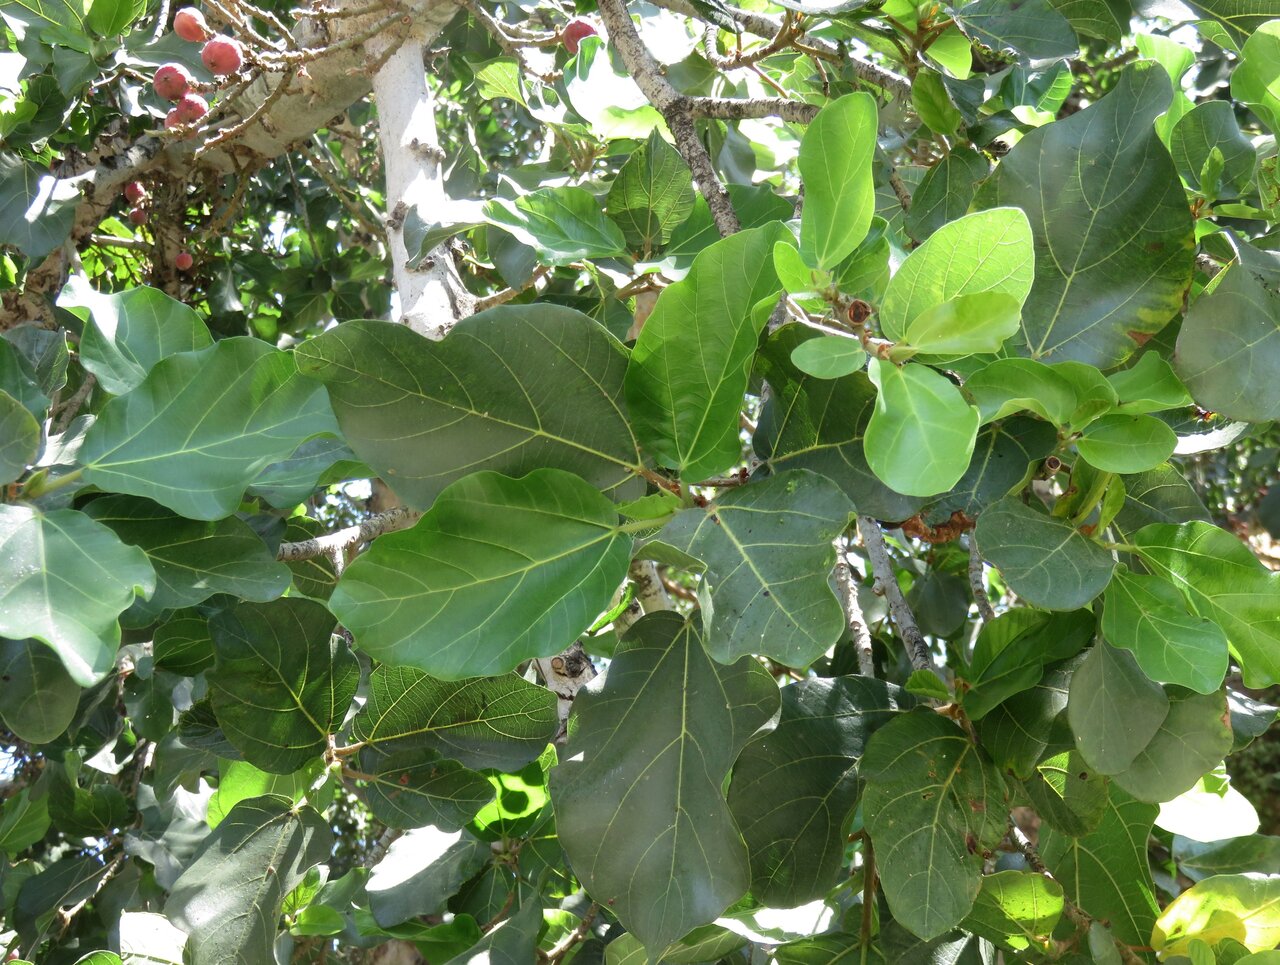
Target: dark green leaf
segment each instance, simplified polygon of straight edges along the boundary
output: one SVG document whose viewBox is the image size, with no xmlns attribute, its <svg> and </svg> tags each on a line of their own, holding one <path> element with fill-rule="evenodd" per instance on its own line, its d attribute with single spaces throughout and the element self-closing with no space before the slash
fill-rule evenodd
<svg viewBox="0 0 1280 965">
<path fill-rule="evenodd" d="M 985 158 L 971 149 L 958 147 L 928 169 L 913 195 L 910 209 L 906 214 L 906 230 L 915 240 L 922 241 L 943 226 L 960 218 L 967 212 L 978 183 L 989 174 L 989 165 Z"/>
<path fill-rule="evenodd" d="M 307 870 L 328 858 L 333 836 L 325 821 L 310 807 L 297 808 L 285 797 L 265 796 L 239 803 L 202 845 L 193 863 L 177 879 L 164 906 L 165 916 L 190 935 L 186 952 L 189 965 L 221 965 L 233 961 L 271 962 L 281 906 L 286 895 L 302 880 Z"/>
<path fill-rule="evenodd" d="M 609 500 L 581 479 L 558 469 L 540 469 L 518 480 L 487 471 L 467 476 L 441 493 L 430 510 L 412 529 L 382 536 L 345 571 L 329 602 L 333 611 L 354 636 L 359 648 L 388 663 L 416 667 L 447 679 L 507 672 L 525 659 L 556 653 L 571 644 L 605 608 L 625 575 L 631 556 L 631 538 L 618 530 L 617 511 Z"/>
<path fill-rule="evenodd" d="M 584 259 L 608 257 L 623 254 L 626 244 L 622 231 L 605 216 L 597 199 L 583 187 L 566 186 L 553 188 L 541 188 L 519 196 L 514 200 L 495 197 L 484 206 L 486 220 L 510 232 L 518 241 L 533 248 L 544 264 L 563 265 Z"/>
<path fill-rule="evenodd" d="M 33 744 L 49 743 L 63 733 L 74 719 L 81 692 L 80 686 L 70 677 L 56 654 L 47 645 L 35 640 L 13 640 L 0 638 L 0 721 L 19 738 Z"/>
<path fill-rule="evenodd" d="M 431 341 L 396 323 L 352 321 L 305 343 L 296 351 L 301 372 L 324 381 L 344 436 L 356 453 L 410 505 L 425 510 L 444 488 L 472 472 L 487 469 L 517 476 L 543 466 L 574 472 L 599 489 L 611 489 L 630 478 L 639 461 L 621 398 L 627 351 L 595 321 L 578 312 L 554 305 L 501 306 L 463 320 L 440 342 Z"/>
<path fill-rule="evenodd" d="M 550 778 L 560 838 L 577 876 L 594 899 L 605 904 L 654 953 L 716 917 L 745 892 L 750 882 L 749 856 L 722 793 L 723 780 L 747 740 L 777 712 L 778 688 L 759 663 L 747 657 L 728 668 L 707 658 L 694 621 L 686 622 L 673 612 L 645 616 L 624 639 L 605 676 L 579 693 L 575 707 L 576 725 Z"/>
<path fill-rule="evenodd" d="M 931 711 L 921 709 L 895 719 L 872 735 L 861 763 L 861 775 L 866 784 L 862 800 L 865 822 L 875 847 L 877 866 L 888 902 L 895 918 L 922 939 L 933 939 L 960 922 L 970 912 L 980 887 L 983 850 L 995 847 L 1007 832 L 1007 790 L 999 772 L 955 724 Z"/>
<path fill-rule="evenodd" d="M 1059 753 L 1040 764 L 1024 786 L 1033 805 L 1043 821 L 1056 830 L 1078 838 L 1090 833 L 1099 826 L 1107 806 L 1108 794 L 1108 779 L 1090 768 L 1077 751 Z"/>
<path fill-rule="evenodd" d="M 20 325 L 5 332 L 2 337 L 18 350 L 19 355 L 28 365 L 41 391 L 48 395 L 65 387 L 69 357 L 66 332 L 62 331 L 51 331 L 32 325 Z"/>
<path fill-rule="evenodd" d="M 47 794 L 33 795 L 31 788 L 23 788 L 0 804 L 0 852 L 16 855 L 42 839 L 50 826 Z"/>
<path fill-rule="evenodd" d="M 1216 766 L 1231 750 L 1232 736 L 1225 696 L 1222 692 L 1197 694 L 1176 688 L 1169 692 L 1169 710 L 1155 734 L 1127 768 L 1113 776 L 1113 780 L 1136 798 L 1156 803 L 1168 801 L 1191 789 L 1201 777 Z"/>
<path fill-rule="evenodd" d="M 620 169 L 610 189 L 607 201 L 609 215 L 622 229 L 628 245 L 639 251 L 648 251 L 666 244 L 675 229 L 688 218 L 693 209 L 695 193 L 689 168 L 678 152 L 663 139 L 655 128 L 645 143 L 633 153 Z"/>
<path fill-rule="evenodd" d="M 1173 129 L 1169 145 L 1171 154 L 1180 174 L 1192 187 L 1221 196 L 1234 197 L 1251 182 L 1257 162 L 1257 155 L 1249 138 L 1242 133 L 1236 119 L 1233 106 L 1228 101 L 1209 101 L 1200 104 L 1181 117 Z M 1222 159 L 1221 182 L 1226 190 L 1220 191 L 1218 185 L 1203 184 L 1201 176 L 1214 148 L 1220 153 Z"/>
<path fill-rule="evenodd" d="M 1069 687 L 1072 674 L 1083 658 L 1079 656 L 1050 667 L 1036 686 L 1011 697 L 991 711 L 978 724 L 978 732 L 983 746 L 1002 770 L 1023 779 L 1032 777 L 1035 767 L 1047 753 L 1059 753 L 1073 747 L 1072 735 L 1066 721 Z"/>
<path fill-rule="evenodd" d="M 542 910 L 536 902 L 526 901 L 525 905 L 487 933 L 468 950 L 449 960 L 445 965 L 523 965 L 537 958 L 538 937 L 543 926 Z"/>
<path fill-rule="evenodd" d="M 1089 765 L 1104 774 L 1115 774 L 1128 768 L 1156 734 L 1169 711 L 1169 700 L 1162 688 L 1144 675 L 1130 654 L 1100 641 L 1090 651 L 1072 678 L 1068 703 L 1068 718 L 1079 750 Z"/>
<path fill-rule="evenodd" d="M 463 831 L 445 832 L 433 827 L 422 827 L 408 832 L 393 843 L 383 859 L 374 866 L 367 885 L 370 908 L 377 923 L 385 928 L 424 914 L 435 914 L 444 910 L 445 903 L 462 885 L 485 865 L 492 854 L 487 842 L 480 841 Z"/>
<path fill-rule="evenodd" d="M 1126 69 L 1112 92 L 1082 112 L 1028 132 L 1001 162 L 992 178 L 980 189 L 976 203 L 981 206 L 1012 205 L 1022 208 L 1034 228 L 1036 281 L 1024 308 L 1024 351 L 1035 358 L 1074 359 L 1105 367 L 1120 362 L 1179 311 L 1191 278 L 1194 244 L 1193 222 L 1173 163 L 1151 124 L 1169 106 L 1171 87 L 1167 75 L 1156 64 L 1141 62 Z"/>
<path fill-rule="evenodd" d="M 36 264 L 63 243 L 75 222 L 76 206 L 80 198 L 79 188 L 68 179 L 61 180 L 52 176 L 41 165 L 25 160 L 15 152 L 7 151 L 0 159 L 0 238 L 17 247 Z"/>
<path fill-rule="evenodd" d="M 330 734 L 340 725 L 353 697 L 360 677 L 357 661 L 341 637 L 334 635 L 335 620 L 321 604 L 300 598 L 288 598 L 266 604 L 240 603 L 211 617 L 209 624 L 217 652 L 215 668 L 207 674 L 218 725 L 248 761 L 268 772 L 286 774 L 300 769 L 323 752 Z"/>
<path fill-rule="evenodd" d="M 931 521 L 945 522 L 953 512 L 959 511 L 970 517 L 978 517 L 988 506 L 1021 487 L 1037 464 L 1056 448 L 1058 438 L 1052 427 L 1043 421 L 1024 417 L 1013 417 L 989 426 L 979 432 L 969 467 L 954 488 L 931 504 L 925 515 Z"/>
<path fill-rule="evenodd" d="M 1011 52 L 1020 59 L 1033 62 L 1054 60 L 1074 55 L 1078 49 L 1078 42 L 1070 24 L 1049 0 L 1024 0 L 1015 4 L 1004 0 L 977 0 L 957 10 L 956 21 L 971 39 L 997 53 Z"/>
<path fill-rule="evenodd" d="M 377 747 L 363 749 L 359 757 L 360 772 L 368 776 L 364 779 L 364 799 L 375 817 L 390 828 L 415 828 L 431 825 L 443 831 L 458 831 L 474 818 L 480 810 L 494 798 L 494 788 L 485 776 L 454 761 L 445 759 L 436 751 L 427 747 L 384 753 Z"/>
<path fill-rule="evenodd" d="M 705 568 L 701 591 L 709 600 L 704 615 L 707 652 L 724 664 L 750 654 L 764 654 L 790 667 L 806 667 L 833 646 L 846 628 L 844 613 L 828 582 L 836 560 L 832 541 L 846 529 L 853 511 L 845 495 L 830 479 L 797 469 L 738 488 L 725 490 L 711 503 L 679 513 L 656 538 L 703 562 Z"/>
<path fill-rule="evenodd" d="M 186 676 L 193 676 L 213 665 L 215 656 L 212 638 L 209 630 L 207 617 L 196 609 L 177 611 L 153 632 L 153 656 L 156 668 Z"/>
<path fill-rule="evenodd" d="M 16 399 L 0 389 L 0 485 L 6 484 L 19 478 L 36 459 L 41 441 L 41 427 L 32 414 Z"/>
<path fill-rule="evenodd" d="M 12 924 L 26 947 L 36 948 L 52 928 L 57 926 L 56 912 L 90 898 L 100 887 L 108 866 L 96 857 L 67 857 L 59 860 L 23 881 L 18 889 L 12 912 Z"/>
<path fill-rule="evenodd" d="M 1035 686 L 1041 679 L 1045 665 L 1072 657 L 1087 645 L 1094 631 L 1094 619 L 1088 611 L 1053 614 L 1026 608 L 1018 608 L 1006 612 L 984 625 L 978 636 L 970 666 L 969 689 L 962 698 L 966 714 L 973 720 L 981 719 L 992 709 L 1014 695 Z"/>
</svg>

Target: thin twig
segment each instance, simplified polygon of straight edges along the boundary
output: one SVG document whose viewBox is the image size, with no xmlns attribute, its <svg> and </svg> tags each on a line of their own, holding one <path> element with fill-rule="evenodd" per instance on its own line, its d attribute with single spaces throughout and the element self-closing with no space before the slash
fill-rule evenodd
<svg viewBox="0 0 1280 965">
<path fill-rule="evenodd" d="M 970 585 L 979 614 L 983 622 L 989 622 L 995 618 L 995 613 L 986 592 L 983 562 L 974 539 L 969 535 L 969 555 L 968 574 Z"/>
<path fill-rule="evenodd" d="M 67 399 L 58 412 L 53 422 L 51 434 L 59 434 L 65 431 L 91 393 L 96 383 L 95 376 L 91 373 L 86 373 L 83 382 L 72 396 Z"/>
<path fill-rule="evenodd" d="M 393 843 L 404 834 L 403 829 L 392 828 L 388 827 L 384 830 L 370 850 L 364 862 L 365 868 L 371 868 L 382 860 Z"/>
<path fill-rule="evenodd" d="M 558 962 L 571 950 L 589 934 L 591 926 L 599 910 L 599 905 L 593 901 L 575 929 L 550 950 L 546 952 L 539 950 L 538 955 L 539 959 L 554 963 Z"/>
<path fill-rule="evenodd" d="M 536 285 L 538 281 L 547 276 L 551 270 L 548 266 L 538 266 L 531 275 L 529 279 L 521 285 L 507 288 L 476 300 L 475 307 L 475 313 L 509 302 Z"/>
<path fill-rule="evenodd" d="M 872 639 L 857 595 L 857 584 L 854 579 L 852 568 L 842 551 L 843 539 L 837 539 L 838 562 L 836 568 L 837 581 L 846 618 L 857 653 L 860 674 L 867 677 L 875 677 Z"/>
<path fill-rule="evenodd" d="M 281 543 L 276 559 L 286 562 L 308 559 L 323 555 L 332 558 L 335 552 L 344 552 L 382 534 L 409 528 L 421 518 L 422 513 L 402 507 L 399 507 L 368 517 L 358 524 L 321 536 L 301 541 Z"/>
<path fill-rule="evenodd" d="M 891 614 L 905 645 L 912 666 L 919 670 L 928 670 L 941 677 L 934 665 L 930 648 L 894 576 L 892 565 L 882 531 L 877 521 L 868 516 L 858 515 L 857 527 L 868 555 L 875 581 L 874 592 L 885 597 Z"/>
</svg>

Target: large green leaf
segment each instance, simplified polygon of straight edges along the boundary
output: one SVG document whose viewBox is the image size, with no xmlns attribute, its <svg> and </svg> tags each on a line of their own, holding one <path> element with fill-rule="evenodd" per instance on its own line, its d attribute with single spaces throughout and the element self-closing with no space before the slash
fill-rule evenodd
<svg viewBox="0 0 1280 965">
<path fill-rule="evenodd" d="M 164 906 L 165 915 L 189 935 L 186 953 L 189 965 L 224 965 L 229 962 L 270 962 L 284 896 L 301 882 L 308 869 L 329 858 L 333 835 L 324 819 L 309 807 L 297 807 L 287 798 L 269 795 L 240 802 L 205 841 L 196 856 L 175 883 Z"/>
<path fill-rule="evenodd" d="M 215 521 L 188 520 L 144 498 L 122 495 L 109 495 L 91 501 L 84 509 L 87 515 L 112 529 L 124 542 L 144 550 L 156 573 L 156 591 L 146 603 L 149 613 L 192 606 L 217 593 L 228 593 L 245 600 L 264 602 L 278 598 L 288 589 L 291 578 L 289 568 L 276 560 L 264 542 L 247 524 L 234 516 Z"/>
<path fill-rule="evenodd" d="M 605 675 L 579 693 L 575 708 L 575 725 L 550 780 L 559 834 L 574 871 L 594 900 L 604 903 L 654 956 L 695 927 L 710 922 L 745 892 L 751 880 L 747 850 L 723 796 L 722 783 L 744 744 L 777 712 L 778 688 L 759 663 L 747 657 L 728 668 L 708 659 L 694 621 L 685 622 L 673 612 L 646 615 L 625 638 Z"/>
<path fill-rule="evenodd" d="M 983 849 L 994 848 L 1007 832 L 1008 794 L 1001 774 L 956 724 L 930 710 L 920 709 L 891 721 L 872 736 L 861 761 L 860 773 L 866 783 L 862 804 L 866 826 L 875 847 L 878 870 L 893 917 L 921 939 L 932 940 L 957 924 L 970 912 L 980 887 Z"/>
<path fill-rule="evenodd" d="M 912 196 L 910 210 L 906 212 L 905 224 L 907 232 L 916 240 L 923 241 L 935 231 L 965 215 L 973 198 L 977 183 L 986 177 L 990 169 L 987 160 L 981 155 L 969 148 L 957 147 L 927 170 Z"/>
<path fill-rule="evenodd" d="M 410 668 L 383 665 L 372 671 L 366 704 L 352 722 L 352 741 L 370 743 L 387 753 L 424 749 L 438 751 L 444 758 L 456 758 L 471 767 L 515 771 L 537 757 L 555 735 L 558 723 L 554 694 L 513 674 L 451 681 L 439 680 Z"/>
<path fill-rule="evenodd" d="M 1071 25 L 1049 0 L 1027 0 L 1013 4 L 1005 0 L 977 0 L 956 11 L 956 21 L 971 39 L 997 53 L 1011 52 L 1020 59 L 1034 62 L 1055 60 L 1075 55 L 1079 45 Z"/>
<path fill-rule="evenodd" d="M 334 633 L 335 619 L 321 604 L 301 598 L 288 598 L 265 604 L 242 603 L 214 615 L 209 622 L 218 658 L 208 677 L 213 706 L 221 730 L 252 764 L 271 773 L 286 774 L 295 772 L 322 754 L 332 733 L 340 726 L 359 683 L 359 665 L 342 638 Z"/>
<path fill-rule="evenodd" d="M 958 388 L 942 374 L 924 365 L 912 363 L 902 366 L 872 358 L 867 373 L 879 392 L 865 436 L 866 458 L 871 469 L 886 485 L 904 494 L 927 497 L 951 490 L 968 469 L 976 440 L 979 418 L 978 409 L 966 403 Z"/>
<path fill-rule="evenodd" d="M 985 715 L 976 725 L 984 748 L 1003 771 L 1023 779 L 1033 778 L 1037 764 L 1047 755 L 1065 752 L 1073 746 L 1072 736 L 1066 721 L 1066 712 L 1071 676 L 1084 657 L 1078 656 L 1049 667 L 1038 684 L 1030 689 L 1014 694 Z"/>
<path fill-rule="evenodd" d="M 1280 65 L 1280 18 L 1261 25 L 1244 43 L 1240 52 L 1240 59 L 1231 76 L 1231 91 L 1233 99 L 1246 103 L 1271 130 L 1273 134 L 1280 133 Z M 1272 9 L 1269 13 L 1274 17 L 1279 11 Z"/>
<path fill-rule="evenodd" d="M 348 322 L 297 349 L 299 370 L 324 382 L 347 443 L 408 504 L 425 510 L 445 487 L 476 470 L 488 469 L 516 476 L 544 466 L 571 471 L 605 491 L 629 479 L 639 460 L 621 397 L 628 355 L 619 342 L 588 316 L 558 305 L 501 306 L 463 320 L 440 342 L 431 341 L 398 324 L 367 321 Z"/>
<path fill-rule="evenodd" d="M 1030 293 L 1035 273 L 1035 254 L 1031 228 L 1024 213 L 1016 208 L 999 208 L 965 215 L 938 228 L 921 246 L 911 252 L 890 281 L 877 315 L 885 336 L 896 341 L 906 340 L 913 324 L 926 313 L 960 297 L 981 294 L 1002 294 L 1011 297 L 1020 307 Z M 956 351 L 948 348 L 934 349 L 921 345 L 922 351 Z"/>
<path fill-rule="evenodd" d="M 26 160 L 14 151 L 6 151 L 0 158 L 0 238 L 17 247 L 36 264 L 64 242 L 75 222 L 76 206 L 80 198 L 79 188 L 69 179 L 59 179 L 49 174 L 46 167 Z"/>
<path fill-rule="evenodd" d="M 1280 877 L 1239 874 L 1213 876 L 1197 883 L 1179 895 L 1164 909 L 1155 925 L 1152 936 L 1152 947 L 1164 956 L 1186 954 L 1191 942 L 1198 940 L 1213 945 L 1225 938 L 1234 939 L 1253 952 L 1271 950 L 1280 944 Z"/>
<path fill-rule="evenodd" d="M 393 843 L 382 861 L 377 864 L 370 875 L 367 888 L 370 907 L 375 921 L 383 927 L 395 925 L 420 915 L 441 913 L 445 908 L 445 903 L 463 884 L 483 867 L 492 853 L 487 844 L 464 831 L 445 832 L 435 827 L 423 827 L 411 831 Z"/>
<path fill-rule="evenodd" d="M 606 607 L 625 575 L 631 556 L 631 538 L 618 530 L 618 515 L 609 500 L 580 478 L 557 469 L 540 469 L 518 480 L 487 471 L 467 476 L 440 494 L 429 512 L 410 530 L 385 535 L 348 567 L 331 597 L 330 606 L 361 648 L 383 662 L 416 667 L 447 679 L 507 672 L 525 659 L 557 653 L 574 641 Z"/>
<path fill-rule="evenodd" d="M 1193 612 L 1220 625 L 1241 665 L 1245 686 L 1259 689 L 1280 682 L 1280 573 L 1269 572 L 1247 546 L 1231 534 L 1208 523 L 1192 522 L 1180 525 L 1154 524 L 1143 528 L 1133 537 L 1145 564 L 1184 593 Z"/>
<path fill-rule="evenodd" d="M 126 545 L 108 528 L 76 510 L 64 509 L 43 513 L 22 505 L 0 505 L 0 611 L 0 636 L 16 639 L 37 638 L 54 648 L 74 682 L 87 687 L 97 682 L 112 667 L 121 635 L 116 617 L 132 603 L 136 595 L 149 596 L 157 586 L 154 572 L 143 551 Z"/>
<path fill-rule="evenodd" d="M 484 213 L 487 220 L 509 232 L 520 242 L 533 248 L 544 264 L 563 265 L 584 259 L 606 257 L 623 254 L 626 244 L 622 230 L 605 216 L 597 199 L 584 188 L 572 186 L 537 189 L 514 199 L 494 198 L 485 204 Z"/>
<path fill-rule="evenodd" d="M 1053 755 L 1040 764 L 1033 775 L 1023 783 L 1029 798 L 1041 818 L 1056 830 L 1075 836 L 1082 836 L 1095 830 L 1099 825 L 1106 807 L 1108 792 L 1108 779 L 1088 766 L 1079 752 L 1071 751 Z"/>
<path fill-rule="evenodd" d="M 965 392 L 979 408 L 983 424 L 1023 410 L 1033 412 L 1060 427 L 1083 427 L 1118 403 L 1116 388 L 1093 366 L 1071 361 L 1049 364 L 1022 358 L 1001 358 L 988 364 L 967 379 L 964 386 Z"/>
<path fill-rule="evenodd" d="M 1046 826 L 1041 826 L 1040 847 L 1041 856 L 1056 879 L 1063 884 L 1066 897 L 1091 916 L 1108 920 L 1117 938 L 1132 945 L 1147 944 L 1158 911 L 1147 853 L 1147 842 L 1158 810 L 1156 806 L 1134 800 L 1112 784 L 1103 817 L 1096 830 L 1078 837 L 1069 836 Z"/>
<path fill-rule="evenodd" d="M 1129 473 L 1148 471 L 1163 463 L 1172 455 L 1177 444 L 1177 435 L 1166 423 L 1151 415 L 1117 415 L 1104 416 L 1091 423 L 1076 442 L 1076 447 L 1082 457 L 1096 468 L 1106 472 Z"/>
<path fill-rule="evenodd" d="M 1257 154 L 1250 140 L 1240 129 L 1233 105 L 1226 100 L 1215 100 L 1199 104 L 1179 119 L 1172 132 L 1169 143 L 1171 154 L 1180 173 L 1191 186 L 1213 196 L 1235 197 L 1251 182 L 1257 162 Z M 1204 182 L 1202 175 L 1212 170 L 1214 163 L 1220 164 L 1220 173 L 1208 183 Z M 1233 72 L 1233 83 L 1240 78 L 1241 66 Z M 1216 150 L 1218 156 L 1215 162 L 1213 155 Z"/>
<path fill-rule="evenodd" d="M 644 144 L 622 165 L 610 189 L 607 201 L 609 216 L 622 228 L 627 244 L 637 251 L 646 252 L 666 244 L 675 229 L 688 218 L 693 209 L 695 193 L 689 168 L 680 155 L 655 129 Z"/>
<path fill-rule="evenodd" d="M 1030 689 L 1040 683 L 1045 665 L 1072 657 L 1087 645 L 1094 631 L 1095 621 L 1087 609 L 1063 613 L 1049 613 L 1024 607 L 1007 611 L 984 625 L 975 644 L 967 678 L 969 689 L 963 694 L 962 702 L 969 719 L 980 720 L 991 710 L 1017 693 Z"/>
<path fill-rule="evenodd" d="M 1089 653 L 1072 677 L 1067 712 L 1078 749 L 1089 765 L 1104 774 L 1114 774 L 1126 769 L 1155 736 L 1169 711 L 1169 700 L 1162 688 L 1144 675 L 1130 654 L 1100 641 Z"/>
<path fill-rule="evenodd" d="M 0 717 L 6 728 L 18 737 L 32 744 L 48 743 L 62 734 L 74 719 L 82 689 L 69 675 L 56 654 L 47 646 L 36 640 L 13 640 L 0 638 L 0 680 L 4 685 L 0 690 Z"/>
<path fill-rule="evenodd" d="M 1114 645 L 1131 651 L 1146 676 L 1157 682 L 1175 684 L 1203 693 L 1212 693 L 1221 686 L 1228 664 L 1228 641 L 1221 628 L 1211 620 L 1189 613 L 1185 598 L 1173 585 L 1160 577 L 1132 572 L 1121 564 L 1107 588 L 1104 600 L 1102 629 L 1106 639 Z"/>
<path fill-rule="evenodd" d="M 36 460 L 41 440 L 41 428 L 34 416 L 17 399 L 0 389 L 0 486 L 17 479 Z"/>
<path fill-rule="evenodd" d="M 663 464 L 677 469 L 691 483 L 729 468 L 740 459 L 739 416 L 757 341 L 780 289 L 773 265 L 774 244 L 790 234 L 777 223 L 760 228 L 741 231 L 701 251 L 686 278 L 664 289 L 638 337 L 626 373 L 626 397 L 636 434 L 644 446 Z"/>
<path fill-rule="evenodd" d="M 656 538 L 699 560 L 705 565 L 701 592 L 710 599 L 703 614 L 708 652 L 718 661 L 728 664 L 748 654 L 763 654 L 792 667 L 806 667 L 836 643 L 846 628 L 844 613 L 828 582 L 836 560 L 832 541 L 845 530 L 854 511 L 845 494 L 830 480 L 807 471 L 793 470 L 725 492 L 704 507 L 685 510 L 669 523 Z"/>
<path fill-rule="evenodd" d="M 999 292 L 979 292 L 957 296 L 918 315 L 907 326 L 897 351 L 951 356 L 998 352 L 1004 341 L 1019 330 L 1021 302 L 1010 295 Z"/>
<path fill-rule="evenodd" d="M 1128 68 L 1108 95 L 1085 110 L 1024 134 L 977 195 L 978 206 L 1012 205 L 1023 209 L 1034 228 L 1036 280 L 1023 312 L 1024 352 L 1038 358 L 1075 359 L 1107 368 L 1121 361 L 1179 311 L 1191 279 L 1194 245 L 1193 221 L 1174 165 L 1151 123 L 1168 108 L 1171 86 L 1167 75 L 1155 63 L 1141 62 Z"/>
<path fill-rule="evenodd" d="M 807 262 L 821 269 L 834 269 L 866 237 L 875 209 L 872 160 L 876 145 L 877 111 L 874 99 L 864 91 L 845 95 L 824 105 L 805 131 L 799 149 L 798 164 L 805 191 L 805 202 L 801 216 L 800 246 Z"/>
<path fill-rule="evenodd" d="M 1172 800 L 1193 787 L 1200 778 L 1219 764 L 1232 749 L 1232 731 L 1224 692 L 1199 694 L 1172 687 L 1169 694 L 1168 712 L 1153 737 L 1125 769 L 1113 775 L 1113 781 L 1139 800 L 1158 803 Z"/>
<path fill-rule="evenodd" d="M 1040 952 L 1051 951 L 1051 938 L 1053 930 L 1063 911 L 1063 891 L 1061 885 L 1046 876 L 1030 871 L 1007 870 L 986 876 L 972 910 L 963 923 L 965 928 L 1015 952 L 1022 952 L 1032 949 Z"/>
<path fill-rule="evenodd" d="M 87 482 L 106 490 L 151 498 L 187 518 L 209 520 L 231 515 L 238 507 L 246 487 L 265 466 L 291 453 L 325 417 L 325 399 L 314 384 L 298 375 L 292 356 L 254 338 L 234 337 L 198 351 L 186 352 L 159 361 L 136 389 L 109 402 L 87 432 L 80 454 Z"/>
<path fill-rule="evenodd" d="M 749 849 L 752 895 L 771 907 L 793 907 L 821 897 L 834 885 L 845 863 L 845 825 L 861 791 L 856 768 L 871 734 L 914 701 L 892 685 L 862 677 L 808 679 L 781 689 L 782 712 L 776 729 L 748 744 L 735 764 L 727 801 Z"/>
<path fill-rule="evenodd" d="M 1076 609 L 1089 603 L 1106 587 L 1115 564 L 1110 553 L 1103 547 L 1082 535 L 1071 526 L 1025 504 L 1015 496 L 1010 496 L 990 507 L 979 518 L 975 535 L 982 557 L 999 569 L 1014 592 L 1036 606 L 1057 610 Z"/>
<path fill-rule="evenodd" d="M 484 775 L 457 762 L 446 759 L 430 748 L 424 748 L 385 753 L 380 748 L 371 747 L 363 749 L 358 758 L 366 804 L 377 819 L 391 828 L 417 828 L 429 825 L 445 832 L 458 831 L 474 818 L 483 807 L 494 799 L 495 789 Z"/>
<path fill-rule="evenodd" d="M 1189 308 L 1178 335 L 1174 367 L 1200 406 L 1230 418 L 1246 421 L 1267 421 L 1280 418 L 1280 295 L 1244 265 L 1236 264 L 1228 268 L 1210 293 L 1202 294 Z"/>
<path fill-rule="evenodd" d="M 60 308 L 87 308 L 90 324 L 85 325 L 80 344 L 80 358 L 85 368 L 94 374 L 104 389 L 114 395 L 122 395 L 139 385 L 156 363 L 172 355 L 201 349 L 213 344 L 208 329 L 195 311 L 156 288 L 140 287 L 113 294 L 100 294 L 81 282 L 59 300 Z"/>
<path fill-rule="evenodd" d="M 1199 21 L 1211 18 L 1222 26 L 1226 37 L 1240 46 L 1246 42 L 1249 36 L 1266 22 L 1272 14 L 1268 5 L 1257 0 L 1139 0 L 1135 5 L 1137 12 L 1144 16 L 1163 16 L 1175 22 Z"/>
<path fill-rule="evenodd" d="M 868 467 L 862 441 L 874 408 L 876 392 L 864 372 L 837 379 L 816 379 L 797 369 L 791 357 L 793 350 L 816 336 L 812 330 L 803 325 L 787 325 L 771 335 L 758 356 L 758 366 L 772 389 L 762 411 L 752 445 L 771 473 L 802 467 L 829 477 L 843 489 L 860 513 L 891 521 L 905 520 L 919 511 L 925 500 L 899 494 L 880 481 Z"/>
</svg>

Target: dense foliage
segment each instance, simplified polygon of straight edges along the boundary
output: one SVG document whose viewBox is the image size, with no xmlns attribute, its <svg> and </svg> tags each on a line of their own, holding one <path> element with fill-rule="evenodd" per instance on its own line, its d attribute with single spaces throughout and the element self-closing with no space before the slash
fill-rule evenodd
<svg viewBox="0 0 1280 965">
<path fill-rule="evenodd" d="M 1280 848 L 1226 769 L 1277 717 L 1266 692 L 1280 684 L 1280 447 L 1280 3 L 1275 0 L 795 0 L 542 3 L 206 0 L 202 17 L 148 0 L 1 0 L 0 18 L 0 948 L 21 961 L 57 963 L 481 962 L 732 963 L 1181 962 L 1268 965 L 1280 951 Z M 391 79 L 407 63 L 420 95 Z"/>
</svg>

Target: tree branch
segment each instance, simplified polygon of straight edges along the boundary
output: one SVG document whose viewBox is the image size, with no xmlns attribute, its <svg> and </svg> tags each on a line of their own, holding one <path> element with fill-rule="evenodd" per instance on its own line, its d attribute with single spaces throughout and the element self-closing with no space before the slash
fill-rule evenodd
<svg viewBox="0 0 1280 965">
<path fill-rule="evenodd" d="M 911 664 L 916 670 L 928 670 L 941 677 L 934 665 L 930 648 L 918 626 L 913 613 L 894 576 L 892 565 L 882 531 L 877 521 L 868 516 L 858 515 L 857 527 L 868 555 L 875 580 L 874 592 L 885 597 L 891 614 L 906 647 Z"/>
<path fill-rule="evenodd" d="M 870 677 L 875 677 L 872 641 L 857 595 L 857 584 L 854 579 L 852 568 L 843 552 L 842 540 L 837 540 L 837 548 L 838 560 L 836 568 L 837 581 L 846 618 L 857 651 L 860 675 Z"/>
<path fill-rule="evenodd" d="M 358 524 L 321 536 L 301 541 L 282 543 L 278 549 L 277 560 L 285 562 L 299 561 L 320 556 L 334 556 L 347 551 L 384 533 L 407 529 L 416 523 L 423 514 L 403 507 L 399 507 L 366 518 Z"/>
<path fill-rule="evenodd" d="M 968 574 L 970 585 L 979 614 L 983 622 L 989 622 L 995 618 L 995 613 L 985 589 L 985 578 L 982 559 L 978 551 L 975 540 L 970 535 L 968 540 L 969 544 L 969 555 Z"/>
</svg>

